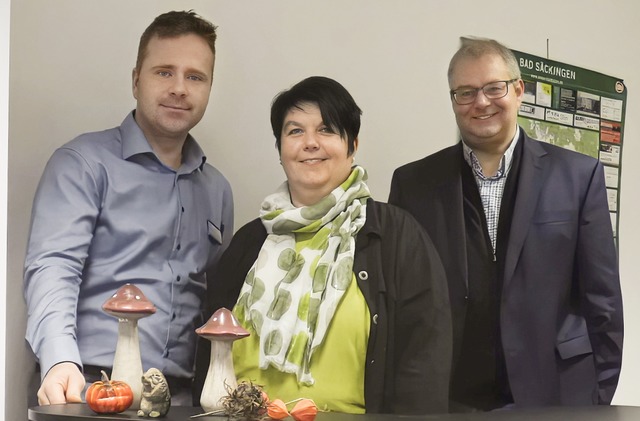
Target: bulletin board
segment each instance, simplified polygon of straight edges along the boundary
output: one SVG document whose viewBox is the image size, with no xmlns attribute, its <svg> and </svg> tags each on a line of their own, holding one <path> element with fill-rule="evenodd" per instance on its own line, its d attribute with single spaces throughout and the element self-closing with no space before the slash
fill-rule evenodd
<svg viewBox="0 0 640 421">
<path fill-rule="evenodd" d="M 627 92 L 623 79 L 563 63 L 513 50 L 518 61 L 525 87 L 522 103 L 520 107 L 518 121 L 520 125 L 530 137 L 591 156 L 600 160 L 604 167 L 609 209 L 616 245 L 618 238 L 621 168 Z"/>
</svg>

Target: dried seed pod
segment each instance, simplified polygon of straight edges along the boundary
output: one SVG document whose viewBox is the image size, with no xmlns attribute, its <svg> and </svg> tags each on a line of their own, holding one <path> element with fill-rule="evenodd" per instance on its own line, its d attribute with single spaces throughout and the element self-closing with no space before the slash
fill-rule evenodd
<svg viewBox="0 0 640 421">
<path fill-rule="evenodd" d="M 267 411 L 267 403 L 266 396 L 261 387 L 250 382 L 240 382 L 235 389 L 228 388 L 228 395 L 221 398 L 220 402 L 226 415 L 232 418 L 240 418 L 246 420 L 258 420 L 262 418 Z"/>
<path fill-rule="evenodd" d="M 310 399 L 303 399 L 296 403 L 296 404 L 290 413 L 295 421 L 313 421 L 317 415 L 318 409 L 315 403 Z"/>
<path fill-rule="evenodd" d="M 281 420 L 285 418 L 290 415 L 286 407 L 286 405 L 281 399 L 276 399 L 276 400 L 269 402 L 267 406 L 267 413 L 269 417 L 275 420 Z"/>
</svg>

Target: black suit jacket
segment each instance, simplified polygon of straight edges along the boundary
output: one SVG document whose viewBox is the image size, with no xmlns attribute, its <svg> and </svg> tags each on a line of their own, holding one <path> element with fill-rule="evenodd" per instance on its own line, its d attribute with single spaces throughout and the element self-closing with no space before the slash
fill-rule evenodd
<svg viewBox="0 0 640 421">
<path fill-rule="evenodd" d="M 623 318 L 617 259 L 606 195 L 602 165 L 595 159 L 529 138 L 521 128 L 522 156 L 516 197 L 504 266 L 504 279 L 500 309 L 500 329 L 509 382 L 515 403 L 520 406 L 575 405 L 611 402 L 620 375 L 623 335 Z M 454 370 L 464 327 L 468 273 L 472 268 L 467 267 L 461 175 L 462 143 L 458 144 L 399 168 L 393 174 L 389 202 L 406 209 L 426 228 L 440 254 L 448 279 L 454 331 Z"/>
</svg>

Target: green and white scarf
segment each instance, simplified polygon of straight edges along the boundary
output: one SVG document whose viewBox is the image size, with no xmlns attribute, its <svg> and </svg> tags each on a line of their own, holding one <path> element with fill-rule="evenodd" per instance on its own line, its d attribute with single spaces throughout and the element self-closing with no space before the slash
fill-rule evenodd
<svg viewBox="0 0 640 421">
<path fill-rule="evenodd" d="M 366 201 L 371 195 L 366 183 L 367 175 L 362 167 L 354 166 L 350 175 L 342 184 L 314 205 L 297 208 L 291 203 L 287 182 L 283 183 L 276 192 L 263 200 L 260 216 L 268 234 L 255 263 L 245 278 L 236 307 L 237 318 L 246 326 L 250 323 L 260 338 L 259 365 L 262 370 L 270 365 L 283 372 L 296 374 L 299 382 L 305 384 L 313 384 L 314 380 L 309 370 L 310 359 L 315 349 L 322 343 L 337 307 L 353 277 L 353 262 L 355 250 L 355 236 L 364 224 L 366 216 Z M 312 233 L 312 238 L 306 247 L 296 253 L 296 233 Z"/>
</svg>

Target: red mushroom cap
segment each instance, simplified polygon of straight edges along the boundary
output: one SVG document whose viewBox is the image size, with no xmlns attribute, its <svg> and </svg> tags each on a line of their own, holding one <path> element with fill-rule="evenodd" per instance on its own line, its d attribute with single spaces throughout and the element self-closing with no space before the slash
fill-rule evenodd
<svg viewBox="0 0 640 421">
<path fill-rule="evenodd" d="M 116 291 L 114 295 L 103 304 L 102 309 L 106 312 L 117 317 L 122 316 L 134 316 L 143 317 L 156 313 L 156 307 L 146 297 L 139 288 L 131 284 L 125 284 Z"/>
<path fill-rule="evenodd" d="M 224 307 L 217 310 L 206 323 L 195 331 L 197 334 L 208 339 L 231 340 L 241 339 L 250 335 L 250 333 L 242 327 L 231 311 Z"/>
</svg>

